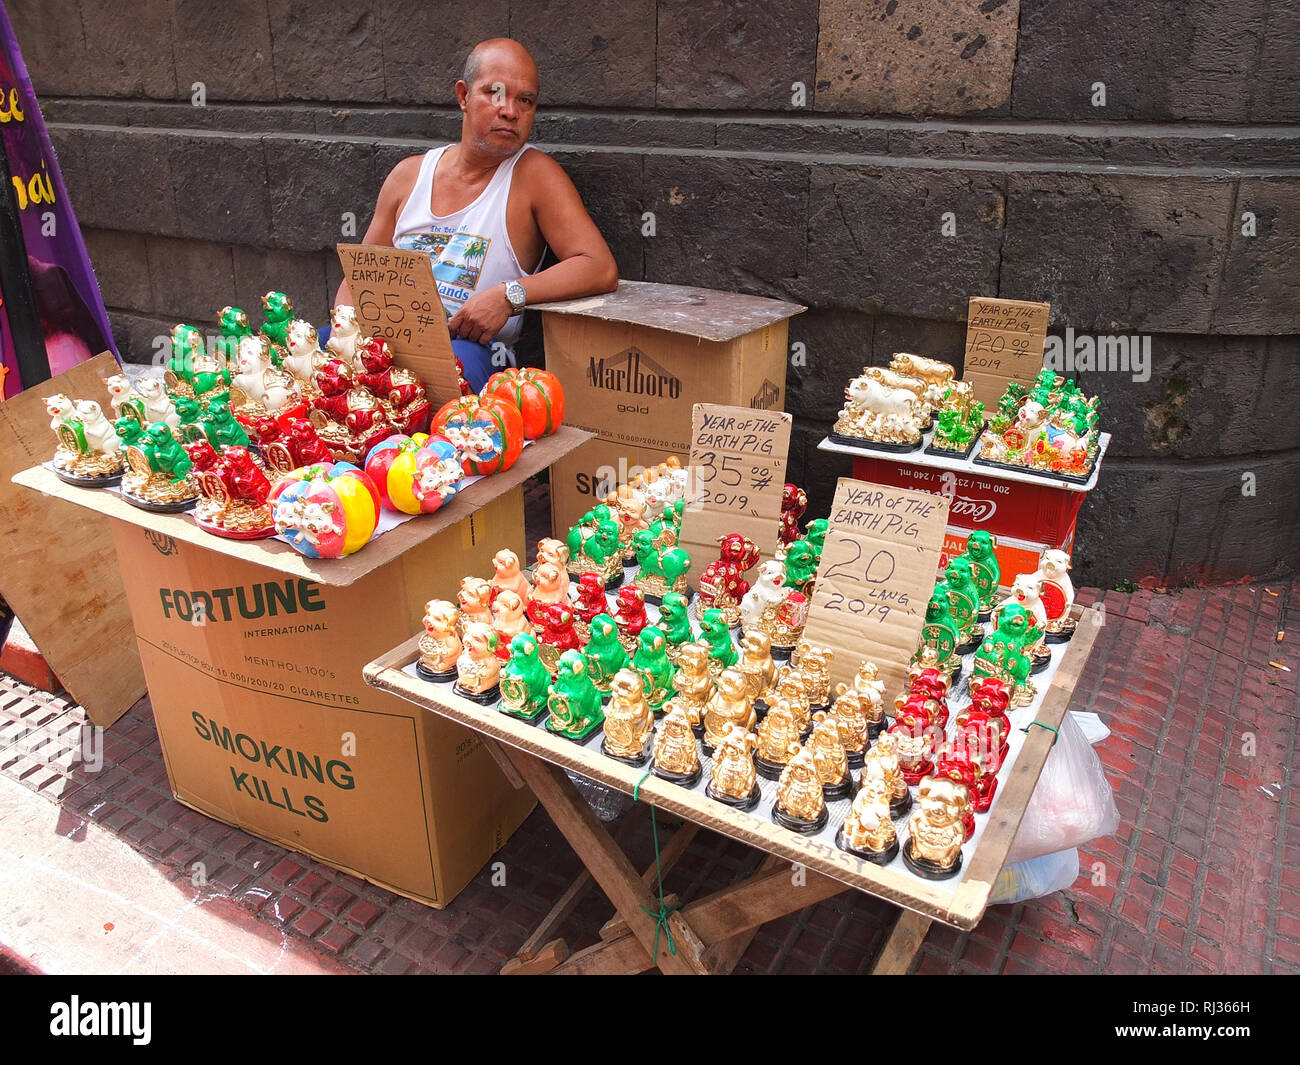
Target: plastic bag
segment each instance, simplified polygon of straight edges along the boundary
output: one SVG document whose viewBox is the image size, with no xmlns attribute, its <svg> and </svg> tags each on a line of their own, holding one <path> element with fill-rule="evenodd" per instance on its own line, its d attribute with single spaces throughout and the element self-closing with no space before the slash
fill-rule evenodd
<svg viewBox="0 0 1300 1065">
<path fill-rule="evenodd" d="M 1070 714 L 1066 714 L 1060 727 L 1058 739 L 1049 754 L 1007 858 L 1007 866 L 1080 846 L 1095 838 L 1113 834 L 1119 826 L 1119 815 L 1110 786 L 1098 757 L 1078 724 Z"/>
<path fill-rule="evenodd" d="M 989 900 L 989 905 L 1008 904 L 1044 896 L 1068 887 L 1079 877 L 1079 861 L 1077 848 L 1046 855 L 1004 867 L 994 884 Z"/>
</svg>

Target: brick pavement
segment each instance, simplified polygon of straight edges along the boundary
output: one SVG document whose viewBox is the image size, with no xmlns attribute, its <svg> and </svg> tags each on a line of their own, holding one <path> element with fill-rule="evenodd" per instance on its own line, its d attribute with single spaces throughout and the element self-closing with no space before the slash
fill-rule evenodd
<svg viewBox="0 0 1300 1065">
<path fill-rule="evenodd" d="M 1123 820 L 1117 835 L 1084 848 L 1077 884 L 1048 898 L 993 908 L 969 935 L 934 925 L 914 963 L 919 972 L 1300 973 L 1300 806 L 1291 797 L 1300 674 L 1300 584 L 1157 593 L 1104 593 L 1105 623 L 1072 707 L 1097 712 L 1113 731 L 1100 750 Z M 103 825 L 174 881 L 192 880 L 201 867 L 209 894 L 227 897 L 244 916 L 362 972 L 493 972 L 507 960 L 578 871 L 578 861 L 542 811 L 535 811 L 497 857 L 506 868 L 506 886 L 494 887 L 487 869 L 444 911 L 428 908 L 190 811 L 171 798 L 148 702 L 144 699 L 102 737 L 103 766 L 96 772 L 81 758 L 83 713 L 64 695 L 49 695 L 0 676 L 0 772 L 63 807 L 65 817 Z M 860 893 L 849 893 L 762 928 L 737 969 L 742 972 L 861 972 L 869 969 L 888 929 L 890 907 Z M 668 878 L 666 888 L 688 897 L 721 887 L 753 866 L 759 855 L 722 837 L 703 832 Z M 612 909 L 593 893 L 560 932 L 573 947 L 592 942 Z M 651 861 L 648 814 L 633 809 L 626 845 L 637 864 Z"/>
</svg>

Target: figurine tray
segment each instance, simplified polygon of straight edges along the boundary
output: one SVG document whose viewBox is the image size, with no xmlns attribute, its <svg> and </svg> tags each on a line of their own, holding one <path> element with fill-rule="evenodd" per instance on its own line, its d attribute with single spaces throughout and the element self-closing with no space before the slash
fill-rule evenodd
<svg viewBox="0 0 1300 1065">
<path fill-rule="evenodd" d="M 703 826 L 955 927 L 969 930 L 979 922 L 1054 739 L 1054 733 L 1043 727 L 1022 731 L 1033 720 L 1055 729 L 1062 720 L 1095 638 L 1100 618 L 1093 610 L 1074 607 L 1077 628 L 1071 642 L 1051 646 L 1052 665 L 1032 678 L 1040 693 L 1030 706 L 1008 712 L 1012 723 L 1009 755 L 998 776 L 998 787 L 990 812 L 976 815 L 974 836 L 963 846 L 962 868 L 953 878 L 936 882 L 912 874 L 899 855 L 884 867 L 858 858 L 835 845 L 835 835 L 851 805 L 850 798 L 828 801 L 829 821 L 820 832 L 807 837 L 777 825 L 771 818 L 777 783 L 759 778 L 762 797 L 752 812 L 737 810 L 704 795 L 712 759 L 702 754 L 704 772 L 700 783 L 687 788 L 601 754 L 602 731 L 598 730 L 581 744 L 553 734 L 542 726 L 546 714 L 531 724 L 454 695 L 451 685 L 424 681 L 415 673 L 418 635 L 364 668 L 366 682 L 463 724 L 491 738 L 631 795 L 639 785 L 639 798 Z M 970 655 L 948 701 L 952 718 L 969 703 Z M 906 817 L 895 820 L 900 844 L 907 840 Z"/>
</svg>

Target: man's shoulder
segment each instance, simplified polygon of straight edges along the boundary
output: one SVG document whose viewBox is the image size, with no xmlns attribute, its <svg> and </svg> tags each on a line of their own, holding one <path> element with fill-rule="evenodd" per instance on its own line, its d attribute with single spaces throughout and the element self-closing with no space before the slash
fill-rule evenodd
<svg viewBox="0 0 1300 1065">
<path fill-rule="evenodd" d="M 423 152 L 403 159 L 394 166 L 386 179 L 385 184 L 412 186 L 417 178 L 424 159 L 427 153 Z"/>
<path fill-rule="evenodd" d="M 519 158 L 515 168 L 515 175 L 531 188 L 545 188 L 557 181 L 568 181 L 567 175 L 561 164 L 546 152 L 531 146 Z"/>
</svg>

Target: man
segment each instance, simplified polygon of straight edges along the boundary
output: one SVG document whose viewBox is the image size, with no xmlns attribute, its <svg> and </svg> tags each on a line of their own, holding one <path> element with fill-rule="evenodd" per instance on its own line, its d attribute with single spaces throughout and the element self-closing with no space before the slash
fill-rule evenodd
<svg viewBox="0 0 1300 1065">
<path fill-rule="evenodd" d="M 520 333 L 524 305 L 609 292 L 617 286 L 617 266 L 603 238 L 587 213 L 576 189 L 557 161 L 528 145 L 538 97 L 538 71 L 528 51 L 515 41 L 499 38 L 482 42 L 471 51 L 455 90 L 463 114 L 461 141 L 401 161 L 384 181 L 364 242 L 428 251 L 434 262 L 434 275 L 449 316 L 448 325 L 468 383 L 479 390 L 493 370 L 514 362 L 513 346 Z M 545 270 L 538 270 L 548 245 L 559 261 Z M 335 304 L 352 302 L 345 280 Z"/>
</svg>

